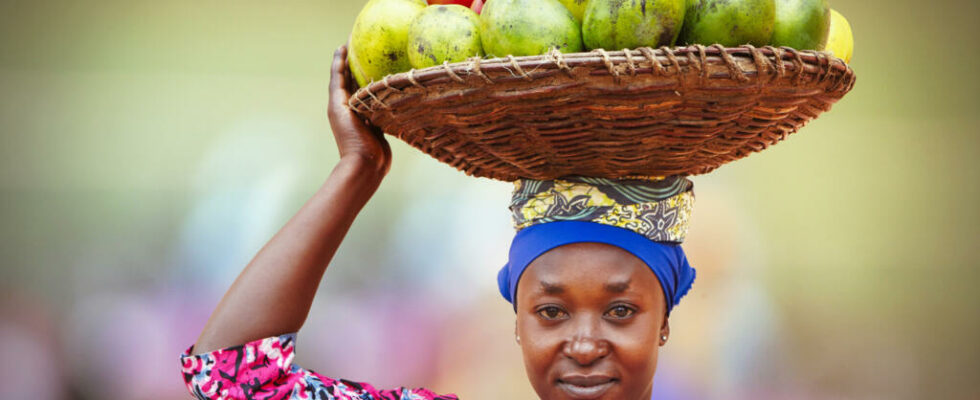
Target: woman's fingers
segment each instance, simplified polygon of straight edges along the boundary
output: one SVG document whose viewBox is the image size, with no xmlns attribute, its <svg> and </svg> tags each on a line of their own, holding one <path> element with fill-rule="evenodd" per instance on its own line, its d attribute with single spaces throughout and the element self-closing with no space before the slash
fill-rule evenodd
<svg viewBox="0 0 980 400">
<path fill-rule="evenodd" d="M 381 166 L 387 171 L 391 156 L 390 148 L 387 144 L 380 129 L 368 123 L 355 113 L 348 105 L 352 90 L 350 86 L 354 80 L 350 77 L 347 62 L 348 49 L 346 45 L 340 47 L 335 51 L 331 74 L 329 89 L 329 115 L 332 129 L 342 157 L 349 152 L 357 152 L 371 155 L 385 164 Z"/>
<path fill-rule="evenodd" d="M 346 45 L 342 45 L 335 51 L 333 63 L 331 70 L 332 75 L 345 75 L 346 64 L 347 58 L 347 49 Z"/>
<path fill-rule="evenodd" d="M 335 51 L 333 63 L 331 70 L 330 87 L 330 99 L 332 107 L 341 106 L 345 106 L 349 96 L 347 89 L 346 59 L 347 51 L 346 46 L 341 46 Z"/>
</svg>

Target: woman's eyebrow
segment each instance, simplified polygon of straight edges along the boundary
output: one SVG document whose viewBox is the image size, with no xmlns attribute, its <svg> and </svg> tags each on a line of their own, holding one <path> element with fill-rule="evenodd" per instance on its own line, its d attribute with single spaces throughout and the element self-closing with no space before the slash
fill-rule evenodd
<svg viewBox="0 0 980 400">
<path fill-rule="evenodd" d="M 605 286 L 606 291 L 614 293 L 623 293 L 627 291 L 630 287 L 631 279 L 628 279 L 624 281 L 610 282 L 606 283 Z"/>
<path fill-rule="evenodd" d="M 551 295 L 556 295 L 564 293 L 565 289 L 563 285 L 548 282 L 544 281 L 540 281 L 540 287 L 546 294 Z"/>
</svg>

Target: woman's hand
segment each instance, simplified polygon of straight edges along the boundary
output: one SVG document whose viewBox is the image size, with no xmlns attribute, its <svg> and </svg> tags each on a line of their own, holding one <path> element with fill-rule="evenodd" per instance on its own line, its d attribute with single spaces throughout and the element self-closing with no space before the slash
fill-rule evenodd
<svg viewBox="0 0 980 400">
<path fill-rule="evenodd" d="M 357 114 L 350 109 L 348 103 L 354 83 L 349 72 L 347 57 L 347 47 L 345 44 L 336 50 L 331 73 L 328 116 L 333 134 L 337 143 L 342 163 L 351 162 L 368 168 L 378 180 L 382 179 L 390 169 L 392 156 L 390 146 L 379 129 L 361 119 Z"/>
</svg>

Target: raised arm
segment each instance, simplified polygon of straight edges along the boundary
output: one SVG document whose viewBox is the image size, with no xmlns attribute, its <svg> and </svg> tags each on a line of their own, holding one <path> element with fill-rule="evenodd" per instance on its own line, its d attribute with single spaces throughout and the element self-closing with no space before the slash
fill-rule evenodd
<svg viewBox="0 0 980 400">
<path fill-rule="evenodd" d="M 329 110 L 329 120 L 340 154 L 340 160 L 322 186 L 313 196 L 258 253 L 239 275 L 212 314 L 195 345 L 194 353 L 207 352 L 244 343 L 265 337 L 298 331 L 304 323 L 324 272 L 356 216 L 373 194 L 390 168 L 391 151 L 381 132 L 364 122 L 348 108 L 347 102 L 350 95 L 351 83 L 347 69 L 347 50 L 345 45 L 336 51 L 331 72 Z"/>
</svg>

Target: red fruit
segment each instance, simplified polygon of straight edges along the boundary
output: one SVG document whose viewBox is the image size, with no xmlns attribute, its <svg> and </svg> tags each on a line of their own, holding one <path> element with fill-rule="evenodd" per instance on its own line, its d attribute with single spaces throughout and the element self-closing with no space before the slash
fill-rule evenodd
<svg viewBox="0 0 980 400">
<path fill-rule="evenodd" d="M 482 10 L 484 4 L 484 0 L 474 0 L 471 6 L 470 7 L 475 13 L 480 14 Z"/>
<path fill-rule="evenodd" d="M 431 5 L 452 4 L 456 4 L 461 5 L 465 7 L 470 7 L 474 0 L 427 0 L 428 4 Z"/>
</svg>

